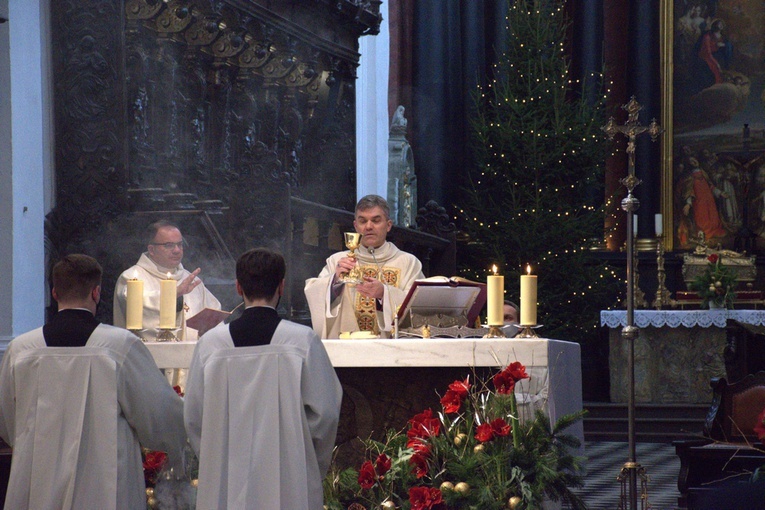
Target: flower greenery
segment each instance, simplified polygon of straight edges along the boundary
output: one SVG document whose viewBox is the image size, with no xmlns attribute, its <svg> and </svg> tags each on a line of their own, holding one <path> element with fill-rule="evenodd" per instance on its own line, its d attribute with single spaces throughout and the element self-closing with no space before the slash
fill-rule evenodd
<svg viewBox="0 0 765 510">
<path fill-rule="evenodd" d="M 583 412 L 562 417 L 552 429 L 549 418 L 540 410 L 526 423 L 519 422 L 514 388 L 517 382 L 529 378 L 522 364 L 515 362 L 493 376 L 490 384 L 479 380 L 471 384 L 470 377 L 452 382 L 441 399 L 442 410 L 436 414 L 428 409 L 412 417 L 404 431 L 389 430 L 383 441 L 365 440 L 367 458 L 359 469 L 331 470 L 324 481 L 325 507 L 331 510 L 350 509 L 354 510 L 389 509 L 419 510 L 473 509 L 488 510 L 504 508 L 523 509 L 541 508 L 543 499 L 567 502 L 573 509 L 584 509 L 584 502 L 569 488 L 581 486 L 580 459 L 569 452 L 579 447 L 579 439 L 560 433 L 583 416 Z"/>
<path fill-rule="evenodd" d="M 702 307 L 708 307 L 711 301 L 719 307 L 732 308 L 735 297 L 736 275 L 730 268 L 723 266 L 721 257 L 717 254 L 712 254 L 707 257 L 708 263 L 703 273 L 696 277 L 691 285 L 691 289 L 699 293 L 703 300 Z"/>
</svg>

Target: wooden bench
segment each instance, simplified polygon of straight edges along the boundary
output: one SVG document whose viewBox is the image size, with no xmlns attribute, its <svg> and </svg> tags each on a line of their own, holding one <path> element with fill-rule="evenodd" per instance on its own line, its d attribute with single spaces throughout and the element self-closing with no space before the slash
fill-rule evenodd
<svg viewBox="0 0 765 510">
<path fill-rule="evenodd" d="M 713 391 L 713 400 L 706 419 L 702 436 L 698 439 L 676 441 L 674 445 L 681 462 L 678 484 L 680 495 L 678 502 L 679 508 L 697 509 L 706 507 L 713 493 L 721 490 L 722 485 L 743 484 L 739 490 L 746 490 L 752 471 L 765 464 L 765 447 L 759 442 L 754 430 L 759 415 L 765 407 L 765 370 L 751 374 L 734 383 L 728 383 L 725 378 L 713 378 L 710 384 Z"/>
</svg>

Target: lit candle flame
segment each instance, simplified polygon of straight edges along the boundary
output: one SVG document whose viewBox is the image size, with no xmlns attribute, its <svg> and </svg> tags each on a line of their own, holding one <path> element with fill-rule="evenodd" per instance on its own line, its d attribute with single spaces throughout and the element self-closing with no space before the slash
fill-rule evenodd
<svg viewBox="0 0 765 510">
<path fill-rule="evenodd" d="M 497 275 L 497 266 L 495 265 L 492 266 L 492 271 L 494 275 Z"/>
<path fill-rule="evenodd" d="M 169 279 L 167 280 L 171 279 L 171 275 L 169 271 L 166 275 L 166 279 Z"/>
<path fill-rule="evenodd" d="M 526 267 L 527 272 L 527 275 L 530 275 L 531 273 L 531 269 L 530 264 L 527 264 L 527 269 Z"/>
</svg>

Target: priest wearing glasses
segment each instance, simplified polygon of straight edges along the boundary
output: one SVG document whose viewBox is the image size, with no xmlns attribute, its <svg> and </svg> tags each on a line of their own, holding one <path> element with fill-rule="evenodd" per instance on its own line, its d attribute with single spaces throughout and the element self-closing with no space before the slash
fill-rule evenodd
<svg viewBox="0 0 765 510">
<path fill-rule="evenodd" d="M 413 255 L 402 251 L 386 239 L 392 227 L 387 200 L 377 195 L 368 195 L 359 200 L 355 210 L 354 227 L 357 233 L 362 234 L 361 245 L 356 252 L 356 258 L 349 257 L 346 251 L 333 254 L 317 277 L 306 280 L 305 292 L 309 306 L 314 330 L 321 338 L 339 338 L 341 332 L 366 331 L 386 337 L 390 332 L 395 314 L 415 280 L 424 278 L 421 262 Z M 343 277 L 357 265 L 360 267 L 363 281 L 353 287 L 343 282 Z"/>
<path fill-rule="evenodd" d="M 147 251 L 142 254 L 136 264 L 123 272 L 118 279 L 115 287 L 113 307 L 113 325 L 126 328 L 126 289 L 128 280 L 137 279 L 144 282 L 143 299 L 143 339 L 150 341 L 156 340 L 159 323 L 160 295 L 160 280 L 171 278 L 177 282 L 177 316 L 176 327 L 181 327 L 184 313 L 188 319 L 206 308 L 220 309 L 221 305 L 218 299 L 208 290 L 198 276 L 202 269 L 198 268 L 191 272 L 185 269 L 181 262 L 184 255 L 183 237 L 177 225 L 164 220 L 150 224 L 147 230 Z M 197 338 L 185 338 L 185 340 L 194 340 Z M 187 330 L 187 335 L 195 330 Z"/>
</svg>

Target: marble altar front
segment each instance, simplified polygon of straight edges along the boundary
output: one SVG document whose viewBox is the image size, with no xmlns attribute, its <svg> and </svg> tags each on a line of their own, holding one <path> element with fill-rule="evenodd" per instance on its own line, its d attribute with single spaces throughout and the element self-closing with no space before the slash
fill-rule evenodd
<svg viewBox="0 0 765 510">
<path fill-rule="evenodd" d="M 521 419 L 530 419 L 537 409 L 544 410 L 554 424 L 561 416 L 582 410 L 581 356 L 579 344 L 559 340 L 535 339 L 432 338 L 428 339 L 414 339 L 324 340 L 325 347 L 343 385 L 344 396 L 340 427 L 338 432 L 339 458 L 349 464 L 362 453 L 358 438 L 382 439 L 387 429 L 403 429 L 412 416 L 428 408 L 440 410 L 439 398 L 455 379 L 480 377 L 484 380 L 509 363 L 518 361 L 525 365 L 530 378 L 515 386 Z M 195 345 L 191 342 L 146 343 L 160 368 L 183 368 L 189 366 Z M 566 431 L 583 441 L 583 427 L 580 421 Z"/>
<path fill-rule="evenodd" d="M 726 377 L 725 352 L 727 344 L 726 327 L 729 320 L 755 325 L 765 325 L 765 310 L 715 310 L 661 311 L 639 310 L 634 313 L 634 324 L 640 329 L 635 344 L 635 402 L 666 403 L 709 403 L 713 397 L 709 384 L 712 377 Z M 610 327 L 609 338 L 610 397 L 612 402 L 628 402 L 628 346 L 621 336 L 621 328 L 626 325 L 626 311 L 601 311 L 601 325 Z"/>
</svg>

